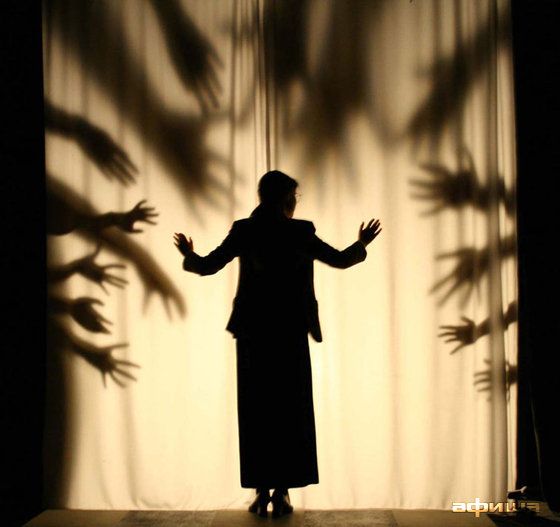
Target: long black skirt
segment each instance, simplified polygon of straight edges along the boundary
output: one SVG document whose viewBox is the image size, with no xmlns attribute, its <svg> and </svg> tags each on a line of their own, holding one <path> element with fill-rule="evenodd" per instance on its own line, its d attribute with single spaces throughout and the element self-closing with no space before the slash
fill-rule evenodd
<svg viewBox="0 0 560 527">
<path fill-rule="evenodd" d="M 237 391 L 241 484 L 245 488 L 293 488 L 318 483 L 315 425 L 313 403 L 311 366 L 307 332 L 301 332 L 294 336 L 258 336 L 237 338 Z"/>
</svg>

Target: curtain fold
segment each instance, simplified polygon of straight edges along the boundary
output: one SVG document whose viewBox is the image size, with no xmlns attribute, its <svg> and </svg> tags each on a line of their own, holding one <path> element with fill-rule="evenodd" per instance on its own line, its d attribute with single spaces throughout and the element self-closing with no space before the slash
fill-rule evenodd
<svg viewBox="0 0 560 527">
<path fill-rule="evenodd" d="M 452 502 L 505 501 L 507 490 L 514 488 L 517 360 L 517 294 L 515 208 L 515 141 L 509 2 L 504 0 L 369 0 L 166 0 L 44 0 L 43 16 L 49 301 L 45 476 L 49 508 L 120 509 L 205 509 L 245 507 L 254 496 L 239 485 L 234 341 L 225 329 L 236 287 L 237 261 L 216 275 L 201 277 L 183 272 L 172 233 L 192 235 L 197 253 L 206 254 L 222 241 L 234 219 L 248 216 L 257 202 L 257 179 L 268 169 L 279 169 L 299 180 L 301 197 L 294 216 L 314 221 L 319 236 L 340 249 L 356 239 L 360 222 L 380 217 L 383 228 L 362 264 L 342 272 L 315 262 L 315 284 L 325 342 L 310 342 L 320 483 L 290 492 L 296 508 L 450 508 Z"/>
</svg>

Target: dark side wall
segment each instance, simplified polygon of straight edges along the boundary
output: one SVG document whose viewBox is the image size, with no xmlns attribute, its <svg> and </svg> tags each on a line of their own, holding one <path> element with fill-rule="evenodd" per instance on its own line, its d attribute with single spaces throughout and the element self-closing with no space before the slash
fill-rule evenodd
<svg viewBox="0 0 560 527">
<path fill-rule="evenodd" d="M 518 488 L 527 485 L 538 490 L 553 510 L 560 510 L 560 427 L 556 427 L 560 414 L 560 349 L 558 333 L 558 277 L 560 272 L 558 256 L 554 255 L 558 234 L 560 159 L 559 111 L 560 39 L 560 2 L 556 0 L 514 0 L 512 4 L 518 169 L 518 233 L 520 302 L 519 349 L 518 462 Z"/>
<path fill-rule="evenodd" d="M 1 401 L 2 407 L 0 427 L 2 462 L 0 497 L 1 502 L 0 523 L 6 526 L 19 526 L 42 510 L 42 442 L 45 368 L 44 359 L 45 231 L 44 169 L 42 105 L 41 2 L 37 0 L 5 0 L 0 3 L 0 122 L 0 223 L 1 227 L 0 292 Z"/>
</svg>

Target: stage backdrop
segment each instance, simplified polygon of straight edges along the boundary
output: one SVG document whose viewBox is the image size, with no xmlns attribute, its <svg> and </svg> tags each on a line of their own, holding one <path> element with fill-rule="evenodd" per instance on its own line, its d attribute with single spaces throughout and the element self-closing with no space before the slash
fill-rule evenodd
<svg viewBox="0 0 560 527">
<path fill-rule="evenodd" d="M 223 240 L 233 220 L 247 216 L 257 203 L 256 182 L 267 169 L 279 169 L 299 180 L 301 197 L 294 217 L 315 221 L 318 236 L 340 249 L 356 240 L 361 221 L 380 217 L 383 229 L 363 263 L 344 271 L 315 263 L 316 288 L 325 342 L 311 344 L 320 484 L 290 492 L 296 508 L 450 508 L 453 501 L 503 501 L 515 478 L 516 321 L 515 152 L 509 2 L 500 0 L 164 0 L 49 0 L 44 3 L 44 71 L 48 206 L 49 354 L 45 473 L 48 506 L 93 509 L 205 509 L 246 507 L 254 492 L 240 487 L 236 406 L 235 341 L 225 330 L 237 281 L 237 260 L 214 276 L 200 277 L 183 271 L 172 233 L 182 231 L 193 238 L 195 250 L 205 255 Z"/>
</svg>

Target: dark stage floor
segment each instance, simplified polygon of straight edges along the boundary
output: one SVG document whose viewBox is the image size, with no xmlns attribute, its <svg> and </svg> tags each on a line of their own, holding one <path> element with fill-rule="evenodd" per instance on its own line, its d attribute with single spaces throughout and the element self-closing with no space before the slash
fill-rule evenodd
<svg viewBox="0 0 560 527">
<path fill-rule="evenodd" d="M 552 513 L 543 502 L 537 517 L 526 518 L 513 514 L 492 515 L 482 514 L 478 517 L 471 513 L 456 513 L 444 510 L 392 510 L 374 509 L 362 510 L 296 511 L 291 515 L 278 519 L 263 519 L 245 511 L 235 510 L 203 511 L 125 511 L 47 510 L 26 524 L 25 527 L 243 527 L 262 526 L 266 524 L 295 527 L 468 527 L 490 527 L 501 526 L 508 527 L 527 526 L 531 527 L 546 526 L 560 526 L 560 514 Z"/>
</svg>

